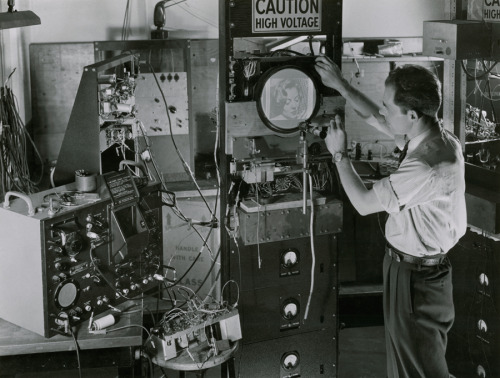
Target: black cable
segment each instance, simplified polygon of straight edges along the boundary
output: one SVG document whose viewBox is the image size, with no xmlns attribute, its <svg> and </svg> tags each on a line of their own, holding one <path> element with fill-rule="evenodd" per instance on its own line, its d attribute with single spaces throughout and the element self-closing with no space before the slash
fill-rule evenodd
<svg viewBox="0 0 500 378">
<path fill-rule="evenodd" d="M 75 349 L 77 357 L 78 367 L 79 378 L 83 377 L 82 376 L 81 365 L 80 359 L 79 346 L 75 335 L 70 326 L 69 329 L 69 330 L 72 337 L 75 345 Z"/>
<path fill-rule="evenodd" d="M 204 203 L 212 216 L 212 219 L 216 219 L 215 213 L 212 210 L 209 205 L 201 191 L 201 190 L 198 184 L 190 171 L 189 166 L 183 157 L 176 143 L 173 135 L 172 124 L 171 119 L 169 113 L 169 109 L 163 89 L 162 89 L 152 65 L 148 62 L 151 72 L 152 73 L 158 88 L 161 94 L 165 107 L 169 125 L 170 135 L 171 140 L 174 147 L 188 175 L 191 179 Z"/>
<path fill-rule="evenodd" d="M 159 311 L 159 304 L 161 296 L 162 291 L 161 288 L 162 287 L 161 282 L 158 282 L 158 286 L 156 300 L 156 315 Z M 154 319 L 153 325 L 157 324 L 156 323 L 156 319 Z"/>
<path fill-rule="evenodd" d="M 219 246 L 217 253 L 215 257 L 212 262 L 212 263 L 208 271 L 203 280 L 196 291 L 195 292 L 196 295 L 201 289 L 207 280 L 213 270 L 221 251 L 221 246 Z"/>
<path fill-rule="evenodd" d="M 484 96 L 481 96 L 481 100 L 479 110 L 479 115 L 475 132 L 475 136 L 477 139 L 477 135 L 479 131 L 481 125 L 481 121 L 483 108 Z M 486 81 L 485 84 L 485 91 L 487 86 L 489 81 Z"/>
<path fill-rule="evenodd" d="M 208 271 L 203 280 L 194 293 L 194 295 L 197 295 L 207 280 L 213 270 L 221 251 L 221 248 L 219 247 L 218 251 Z M 169 289 L 173 288 L 177 283 L 176 284 L 169 286 L 165 286 L 167 293 L 172 304 L 175 303 L 170 294 Z M 188 302 L 186 301 L 185 301 L 178 305 L 174 305 L 171 309 L 172 310 L 175 308 L 180 308 Z M 220 275 L 221 271 L 220 268 L 215 278 L 215 282 L 216 281 Z M 172 291 L 174 295 L 175 295 L 175 291 Z M 180 280 L 177 281 L 180 282 Z"/>
<path fill-rule="evenodd" d="M 146 353 L 141 353 L 141 354 L 148 362 L 148 375 L 150 378 L 154 378 L 154 374 L 153 373 L 154 369 L 153 368 L 153 364 L 150 356 Z"/>
<path fill-rule="evenodd" d="M 131 4 L 130 0 L 127 0 L 122 28 L 122 32 L 121 34 L 122 40 L 126 40 L 128 37 L 128 33 L 130 25 L 130 12 Z"/>
<path fill-rule="evenodd" d="M 278 56 L 307 56 L 304 54 L 293 50 L 287 49 L 279 49 L 274 51 L 268 56 L 280 55 Z"/>
<path fill-rule="evenodd" d="M 163 378 L 168 378 L 168 377 L 165 370 L 164 371 L 163 367 L 159 366 L 161 371 L 163 375 Z"/>
<path fill-rule="evenodd" d="M 491 66 L 478 76 L 475 76 L 469 72 L 465 64 L 465 60 L 461 60 L 461 65 L 462 69 L 466 75 L 468 77 L 474 80 L 480 79 L 487 75 L 491 72 L 498 62 L 496 60 Z"/>
<path fill-rule="evenodd" d="M 104 280 L 109 287 L 116 293 L 123 298 L 129 300 L 133 298 L 129 298 L 122 293 L 121 291 L 116 289 L 112 284 L 105 276 L 100 269 L 96 263 L 92 253 L 94 248 L 92 245 L 89 250 L 89 254 L 91 263 L 92 265 L 98 273 Z"/>
<path fill-rule="evenodd" d="M 173 205 L 171 206 L 161 201 L 166 205 L 173 208 L 176 215 L 182 220 L 189 223 L 190 221 L 181 211 L 176 205 L 175 196 L 171 199 Z M 161 190 L 162 193 L 166 193 L 169 194 L 173 192 L 168 191 L 160 173 L 153 158 L 153 166 L 157 175 L 161 181 L 162 186 L 166 191 Z M 204 239 L 204 244 L 212 255 L 210 247 L 206 244 L 207 240 L 205 240 L 198 230 L 193 226 L 194 230 L 203 241 Z M 148 150 L 150 150 L 150 145 L 146 134 L 142 127 L 140 127 L 142 135 L 145 140 Z"/>
<path fill-rule="evenodd" d="M 312 43 L 313 38 L 310 34 L 308 37 L 308 43 L 310 51 L 311 56 L 314 56 L 314 51 Z"/>
<path fill-rule="evenodd" d="M 39 152 L 35 145 L 22 120 L 17 109 L 17 101 L 11 89 L 7 87 L 2 87 L 0 93 L 0 179 L 2 192 L 6 192 L 10 190 L 16 190 L 28 194 L 36 191 L 36 186 L 42 181 L 44 164 Z M 40 177 L 36 180 L 32 181 L 27 156 L 27 150 L 28 142 L 32 145 L 37 157 L 41 163 L 41 172 Z"/>
<path fill-rule="evenodd" d="M 496 114 L 495 107 L 493 103 L 491 88 L 490 80 L 488 76 L 486 79 L 488 91 L 489 98 L 490 104 L 492 111 L 492 115 L 493 121 L 496 125 L 497 122 L 497 119 Z M 486 66 L 484 60 L 482 60 L 482 64 L 484 69 L 486 70 Z"/>
</svg>

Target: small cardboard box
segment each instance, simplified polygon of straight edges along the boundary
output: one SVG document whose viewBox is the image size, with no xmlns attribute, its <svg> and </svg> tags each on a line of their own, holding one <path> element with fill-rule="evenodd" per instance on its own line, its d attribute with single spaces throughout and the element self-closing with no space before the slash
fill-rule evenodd
<svg viewBox="0 0 500 378">
<path fill-rule="evenodd" d="M 220 268 L 220 255 L 216 258 L 220 243 L 220 229 L 197 225 L 197 221 L 208 222 L 212 219 L 211 212 L 214 212 L 219 220 L 219 211 L 215 208 L 216 198 L 212 191 L 202 191 L 205 201 L 197 193 L 181 192 L 176 192 L 176 197 L 178 208 L 185 217 L 189 218 L 192 222 L 187 222 L 180 218 L 171 207 L 166 206 L 163 215 L 163 244 L 164 248 L 163 259 L 165 265 L 175 268 L 176 274 L 176 279 L 181 281 L 175 286 L 179 287 L 183 286 L 195 292 L 202 300 L 206 297 L 215 280 Z M 211 295 L 217 299 L 221 284 L 217 282 Z M 170 299 L 165 288 L 163 294 L 163 299 Z M 182 301 L 186 299 L 177 295 L 177 299 Z M 205 200 L 208 204 L 210 210 L 206 207 Z M 172 278 L 171 272 L 167 278 Z M 205 238 L 207 242 L 203 248 Z"/>
</svg>

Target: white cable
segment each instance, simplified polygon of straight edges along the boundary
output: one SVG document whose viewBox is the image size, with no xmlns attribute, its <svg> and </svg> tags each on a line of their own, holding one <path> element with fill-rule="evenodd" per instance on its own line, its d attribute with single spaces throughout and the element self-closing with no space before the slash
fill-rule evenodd
<svg viewBox="0 0 500 378">
<path fill-rule="evenodd" d="M 257 228 L 256 232 L 258 259 L 258 268 L 261 269 L 261 264 L 262 262 L 260 252 L 260 242 L 259 238 L 260 220 L 260 209 L 258 193 L 259 188 L 257 182 L 255 185 L 256 200 L 257 206 Z"/>
<path fill-rule="evenodd" d="M 309 173 L 309 180 L 310 196 L 311 204 L 310 227 L 310 231 L 311 253 L 312 258 L 311 267 L 311 281 L 310 290 L 305 311 L 304 316 L 304 320 L 306 320 L 308 316 L 309 310 L 310 305 L 314 288 L 315 261 L 314 233 L 314 207 L 313 198 L 312 179 Z"/>
</svg>

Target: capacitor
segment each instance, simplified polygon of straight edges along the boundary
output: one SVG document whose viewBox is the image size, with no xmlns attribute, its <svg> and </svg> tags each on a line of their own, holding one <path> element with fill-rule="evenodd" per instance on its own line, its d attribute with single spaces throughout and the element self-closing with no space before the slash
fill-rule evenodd
<svg viewBox="0 0 500 378">
<path fill-rule="evenodd" d="M 110 314 L 98 319 L 93 321 L 91 325 L 91 329 L 95 331 L 104 329 L 110 326 L 115 324 L 115 317 L 111 314 Z"/>
</svg>

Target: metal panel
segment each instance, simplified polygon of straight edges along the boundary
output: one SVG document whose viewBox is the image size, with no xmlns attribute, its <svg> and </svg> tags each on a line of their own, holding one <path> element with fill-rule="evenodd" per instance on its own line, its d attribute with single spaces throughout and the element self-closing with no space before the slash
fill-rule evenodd
<svg viewBox="0 0 500 378">
<path fill-rule="evenodd" d="M 470 378 L 475 377 L 498 377 L 500 373 L 500 361 L 498 357 L 500 353 L 500 315 L 498 311 L 500 300 L 500 263 L 499 259 L 500 245 L 499 241 L 468 231 L 456 246 L 449 252 L 450 260 L 453 266 L 453 280 L 455 311 L 456 315 L 454 324 L 448 335 L 448 342 L 447 359 L 450 372 L 458 377 Z"/>
<path fill-rule="evenodd" d="M 41 236 L 41 227 L 38 219 L 14 212 L 0 207 L 0 253 L 2 260 L 0 267 L 0 317 L 38 334 L 43 334 L 45 330 L 44 313 L 44 294 L 43 275 L 44 257 L 40 250 Z"/>
<path fill-rule="evenodd" d="M 490 44 L 491 40 L 491 33 L 488 27 L 484 22 L 478 21 L 456 20 L 441 20 L 437 21 L 424 21 L 423 34 L 423 55 L 439 57 L 446 59 L 457 60 L 465 59 L 486 58 L 490 56 L 491 48 Z"/>
<path fill-rule="evenodd" d="M 42 157 L 50 162 L 57 159 L 67 125 L 71 114 L 71 110 L 78 90 L 84 67 L 94 62 L 93 55 L 93 43 L 58 43 L 56 44 L 30 44 L 30 69 L 32 104 L 32 119 L 35 143 Z"/>
<path fill-rule="evenodd" d="M 310 238 L 304 238 L 261 244 L 258 249 L 254 246 L 245 246 L 239 245 L 239 248 L 233 248 L 233 253 L 238 255 L 231 262 L 231 271 L 233 278 L 239 282 L 239 287 L 242 292 L 274 286 L 285 286 L 303 284 L 309 288 L 311 277 L 312 255 Z M 323 235 L 314 237 L 315 257 L 315 268 L 314 275 L 321 286 L 335 287 L 337 243 L 336 235 Z M 296 256 L 297 262 L 289 267 L 285 265 L 286 252 L 292 252 Z"/>
<path fill-rule="evenodd" d="M 303 215 L 303 210 L 300 201 L 289 204 L 292 207 L 275 210 L 267 210 L 265 206 L 261 206 L 259 211 L 251 213 L 238 209 L 240 224 L 240 236 L 244 244 L 246 245 L 300 238 L 310 234 L 310 225 L 311 211 L 308 206 L 307 213 Z M 333 199 L 324 204 L 315 206 L 314 231 L 314 235 L 321 235 L 342 232 L 343 203 L 339 200 Z"/>
<path fill-rule="evenodd" d="M 135 93 L 135 101 L 139 112 L 137 117 L 144 125 L 147 131 L 148 136 L 189 134 L 189 115 L 187 85 L 187 76 L 185 72 L 161 72 L 155 74 L 157 78 L 160 88 L 158 88 L 157 83 L 153 75 L 149 73 L 141 73 L 136 81 L 137 85 Z M 167 115 L 166 104 L 161 100 L 164 95 L 168 106 L 169 114 Z M 171 130 L 169 126 L 168 117 L 170 118 Z"/>
<path fill-rule="evenodd" d="M 337 376 L 337 358 L 338 354 L 336 334 L 335 330 L 321 330 L 282 338 L 242 346 L 236 357 L 237 376 L 248 378 L 277 377 L 281 378 L 302 377 L 306 378 L 321 377 L 333 378 Z M 285 369 L 282 364 L 283 359 L 291 353 L 296 353 L 299 357 L 297 366 Z"/>
</svg>

